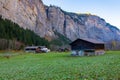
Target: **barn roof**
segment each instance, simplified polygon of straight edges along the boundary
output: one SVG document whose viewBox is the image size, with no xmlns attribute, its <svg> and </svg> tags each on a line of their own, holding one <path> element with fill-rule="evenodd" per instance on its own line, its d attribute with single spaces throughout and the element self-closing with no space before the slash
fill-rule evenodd
<svg viewBox="0 0 120 80">
<path fill-rule="evenodd" d="M 86 38 L 79 38 L 77 39 L 71 43 L 70 44 L 70 45 L 75 42 L 79 40 L 83 40 L 94 44 L 104 44 L 104 42 L 103 41 L 99 41 L 94 39 Z"/>
</svg>

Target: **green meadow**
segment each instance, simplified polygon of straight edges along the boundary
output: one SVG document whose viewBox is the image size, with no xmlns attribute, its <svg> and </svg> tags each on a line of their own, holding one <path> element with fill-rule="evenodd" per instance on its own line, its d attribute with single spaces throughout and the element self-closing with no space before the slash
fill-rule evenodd
<svg viewBox="0 0 120 80">
<path fill-rule="evenodd" d="M 21 52 L 1 52 L 0 55 L 0 80 L 120 80 L 120 51 L 109 51 L 104 55 L 98 56 L 94 56 L 76 57 L 70 56 L 70 52 L 66 52 L 62 53 L 58 52 L 53 52 L 42 54 L 27 53 Z"/>
</svg>

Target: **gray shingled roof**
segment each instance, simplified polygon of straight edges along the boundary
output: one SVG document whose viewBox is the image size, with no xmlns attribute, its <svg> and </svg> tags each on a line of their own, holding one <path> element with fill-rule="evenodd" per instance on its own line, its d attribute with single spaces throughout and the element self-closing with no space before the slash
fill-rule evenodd
<svg viewBox="0 0 120 80">
<path fill-rule="evenodd" d="M 99 44 L 104 44 L 104 42 L 99 40 L 92 39 L 88 38 L 78 38 L 92 43 Z"/>
<path fill-rule="evenodd" d="M 71 43 L 71 44 L 77 40 L 80 40 L 78 39 L 82 40 L 96 44 L 104 44 L 104 42 L 102 41 L 97 40 L 88 38 L 79 38 L 77 39 Z"/>
<path fill-rule="evenodd" d="M 46 46 L 28 46 L 24 48 L 30 48 L 30 49 L 34 48 L 38 48 L 39 47 L 44 48 Z"/>
</svg>

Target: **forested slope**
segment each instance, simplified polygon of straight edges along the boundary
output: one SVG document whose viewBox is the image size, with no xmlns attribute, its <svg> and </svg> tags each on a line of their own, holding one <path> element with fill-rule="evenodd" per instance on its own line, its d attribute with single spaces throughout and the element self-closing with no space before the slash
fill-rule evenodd
<svg viewBox="0 0 120 80">
<path fill-rule="evenodd" d="M 41 38 L 36 34 L 32 31 L 28 29 L 25 30 L 17 25 L 17 24 L 14 23 L 9 20 L 5 20 L 7 19 L 3 20 L 0 16 L 0 49 L 9 49 L 7 48 L 14 49 L 19 49 L 26 45 L 40 45 L 49 46 L 49 42 L 43 38 Z"/>
</svg>

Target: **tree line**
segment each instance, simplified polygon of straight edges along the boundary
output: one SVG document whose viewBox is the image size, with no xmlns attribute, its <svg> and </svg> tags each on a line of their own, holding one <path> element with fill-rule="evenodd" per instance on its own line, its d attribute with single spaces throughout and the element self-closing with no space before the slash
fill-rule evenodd
<svg viewBox="0 0 120 80">
<path fill-rule="evenodd" d="M 20 26 L 14 23 L 9 20 L 5 19 L 4 21 L 0 15 L 0 49 L 7 49 L 8 47 L 9 46 L 13 46 L 12 42 L 13 43 L 17 43 L 18 42 L 25 45 L 38 45 L 45 46 L 49 46 L 49 43 L 46 39 L 42 38 L 36 34 L 32 31 L 28 29 L 24 29 L 20 27 L 18 27 Z M 10 45 L 8 45 L 9 43 Z"/>
</svg>

